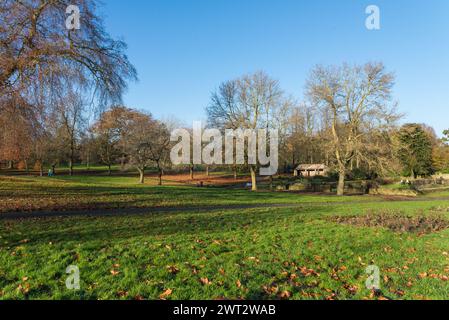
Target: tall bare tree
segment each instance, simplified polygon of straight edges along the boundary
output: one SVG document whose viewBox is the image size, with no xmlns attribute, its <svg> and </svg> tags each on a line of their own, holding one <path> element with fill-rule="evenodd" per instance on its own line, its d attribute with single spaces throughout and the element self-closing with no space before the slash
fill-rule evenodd
<svg viewBox="0 0 449 320">
<path fill-rule="evenodd" d="M 365 138 L 375 130 L 383 131 L 392 126 L 399 117 L 392 101 L 392 90 L 394 83 L 394 75 L 385 71 L 383 63 L 368 63 L 361 66 L 352 66 L 348 65 L 324 67 L 320 66 L 315 67 L 311 73 L 307 85 L 307 96 L 316 107 L 320 108 L 323 114 L 328 118 L 332 144 L 331 145 L 335 158 L 339 179 L 337 189 L 337 195 L 344 195 L 345 177 L 352 161 L 358 155 L 363 156 L 366 149 L 364 145 L 370 142 Z M 370 157 L 375 156 L 371 153 Z"/>
<path fill-rule="evenodd" d="M 45 83 L 45 79 L 54 79 L 61 67 L 75 69 L 82 73 L 94 89 L 95 95 L 99 102 L 106 102 L 112 100 L 119 100 L 126 86 L 126 81 L 136 77 L 136 72 L 124 53 L 126 46 L 124 42 L 114 40 L 105 31 L 102 20 L 97 13 L 97 2 L 93 0 L 3 0 L 0 4 L 0 91 L 3 95 L 8 92 L 20 92 L 37 82 Z M 66 21 L 68 17 L 66 10 L 70 5 L 76 5 L 80 10 L 79 18 L 80 22 L 79 29 L 67 29 Z"/>
<path fill-rule="evenodd" d="M 264 72 L 258 72 L 246 75 L 234 80 L 228 81 L 221 84 L 217 92 L 212 95 L 210 104 L 206 109 L 209 124 L 215 127 L 223 130 L 228 129 L 267 129 L 273 127 L 273 114 L 280 102 L 283 94 L 280 88 L 278 81 L 271 78 Z M 257 181 L 256 177 L 257 165 L 250 164 L 249 166 L 253 191 L 257 190 Z"/>
<path fill-rule="evenodd" d="M 61 146 L 61 150 L 66 150 L 69 166 L 69 173 L 71 177 L 74 173 L 73 169 L 75 160 L 75 152 L 77 151 L 80 134 L 84 124 L 84 113 L 86 106 L 86 102 L 85 102 L 81 92 L 82 88 L 75 89 L 71 88 L 64 90 L 65 93 L 60 95 L 60 98 L 54 111 L 54 118 L 59 126 L 60 138 Z"/>
</svg>

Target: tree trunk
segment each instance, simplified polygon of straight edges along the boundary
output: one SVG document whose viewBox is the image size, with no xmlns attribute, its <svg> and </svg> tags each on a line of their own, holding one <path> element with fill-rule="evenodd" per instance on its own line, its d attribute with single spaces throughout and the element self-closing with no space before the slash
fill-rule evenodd
<svg viewBox="0 0 449 320">
<path fill-rule="evenodd" d="M 162 184 L 162 170 L 159 170 L 158 176 L 159 180 L 158 181 L 158 185 L 161 186 Z"/>
<path fill-rule="evenodd" d="M 144 173 L 145 169 L 142 169 L 138 168 L 139 176 L 140 174 L 139 182 L 140 184 L 144 184 Z"/>
<path fill-rule="evenodd" d="M 194 178 L 194 176 L 193 165 L 190 165 L 190 179 L 193 180 Z"/>
<path fill-rule="evenodd" d="M 29 169 L 28 162 L 27 160 L 24 160 L 25 166 L 25 170 L 27 174 L 29 173 Z"/>
<path fill-rule="evenodd" d="M 233 172 L 234 180 L 237 180 L 237 167 L 235 166 L 233 166 Z"/>
<path fill-rule="evenodd" d="M 74 149 L 75 147 L 73 137 L 72 138 L 70 148 L 70 169 L 69 167 L 70 176 L 73 176 L 73 170 L 74 154 Z"/>
<path fill-rule="evenodd" d="M 270 187 L 269 185 L 270 190 L 273 190 L 273 177 L 271 174 L 269 179 L 270 183 Z"/>
<path fill-rule="evenodd" d="M 72 176 L 73 176 L 73 161 L 71 156 L 71 159 L 69 161 L 69 175 Z"/>
<path fill-rule="evenodd" d="M 250 167 L 251 179 L 252 187 L 252 191 L 257 191 L 257 187 L 256 172 L 255 168 L 252 166 Z"/>
<path fill-rule="evenodd" d="M 8 163 L 8 169 L 11 170 L 13 169 L 13 161 L 10 160 Z"/>
<path fill-rule="evenodd" d="M 110 177 L 111 173 L 111 164 L 108 164 L 108 174 Z"/>
<path fill-rule="evenodd" d="M 209 177 L 209 166 L 206 166 L 206 176 Z"/>
<path fill-rule="evenodd" d="M 120 169 L 121 171 L 125 171 L 124 170 L 125 157 L 123 154 L 121 158 L 120 162 L 121 160 Z"/>
<path fill-rule="evenodd" d="M 339 178 L 337 188 L 337 194 L 338 196 L 342 196 L 344 195 L 345 177 L 345 170 L 340 169 L 339 174 Z"/>
</svg>

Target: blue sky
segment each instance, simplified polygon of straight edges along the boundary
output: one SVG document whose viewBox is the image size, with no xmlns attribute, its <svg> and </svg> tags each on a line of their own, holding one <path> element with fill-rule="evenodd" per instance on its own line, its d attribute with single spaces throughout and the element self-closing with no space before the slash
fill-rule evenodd
<svg viewBox="0 0 449 320">
<path fill-rule="evenodd" d="M 288 93 L 299 99 L 303 98 L 304 83 L 311 68 L 317 64 L 363 63 L 370 61 L 381 61 L 396 74 L 395 98 L 399 103 L 400 111 L 406 114 L 405 122 L 423 122 L 433 126 L 439 134 L 449 126 L 449 0 L 390 0 L 386 1 L 370 0 L 316 0 L 312 1 L 288 0 L 106 0 L 101 8 L 109 33 L 127 42 L 129 58 L 139 72 L 139 82 L 131 84 L 124 101 L 127 106 L 150 111 L 157 117 L 173 116 L 187 123 L 205 118 L 204 109 L 208 103 L 211 92 L 223 81 L 254 71 L 263 70 L 280 81 L 282 88 Z M 371 4 L 379 6 L 381 15 L 381 30 L 371 32 L 365 28 L 365 8 Z"/>
</svg>

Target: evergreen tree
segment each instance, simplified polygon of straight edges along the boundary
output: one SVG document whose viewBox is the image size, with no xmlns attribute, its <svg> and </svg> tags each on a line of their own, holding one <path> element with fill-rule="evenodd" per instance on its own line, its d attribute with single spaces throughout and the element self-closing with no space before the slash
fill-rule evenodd
<svg viewBox="0 0 449 320">
<path fill-rule="evenodd" d="M 417 124 L 406 124 L 398 131 L 398 138 L 399 146 L 397 155 L 403 167 L 405 175 L 410 175 L 413 179 L 420 175 L 430 175 L 434 173 L 434 170 L 432 160 L 432 141 L 421 125 Z"/>
</svg>

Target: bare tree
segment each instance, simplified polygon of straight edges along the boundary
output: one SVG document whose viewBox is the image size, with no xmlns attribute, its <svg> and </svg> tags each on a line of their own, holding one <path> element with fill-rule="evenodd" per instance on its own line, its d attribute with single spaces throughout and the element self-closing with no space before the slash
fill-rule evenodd
<svg viewBox="0 0 449 320">
<path fill-rule="evenodd" d="M 366 137 L 375 130 L 383 131 L 392 126 L 399 117 L 396 112 L 395 105 L 391 103 L 391 93 L 394 82 L 394 75 L 386 72 L 383 63 L 368 63 L 362 66 L 350 66 L 346 64 L 340 67 L 326 67 L 318 66 L 312 71 L 307 84 L 307 94 L 313 104 L 320 109 L 329 122 L 328 125 L 331 132 L 331 145 L 335 158 L 339 179 L 337 189 L 337 195 L 344 195 L 345 177 L 352 161 L 357 155 L 363 156 L 367 149 L 366 144 L 370 142 Z M 370 157 L 374 157 L 371 152 Z"/>
<path fill-rule="evenodd" d="M 158 171 L 158 185 L 162 185 L 162 178 L 164 171 L 164 166 L 169 162 L 170 148 L 170 133 L 167 127 L 163 122 L 155 121 L 151 129 L 151 134 L 152 142 L 148 145 L 149 153 L 149 159 L 155 164 Z"/>
<path fill-rule="evenodd" d="M 73 174 L 73 168 L 75 160 L 75 154 L 80 132 L 84 123 L 83 113 L 87 104 L 83 99 L 81 92 L 73 90 L 73 88 L 68 90 L 65 94 L 60 95 L 60 98 L 55 109 L 55 120 L 59 123 L 62 141 L 62 149 L 67 150 L 67 154 L 69 165 L 69 173 L 71 177 Z"/>
<path fill-rule="evenodd" d="M 273 126 L 273 114 L 277 107 L 281 101 L 282 93 L 278 81 L 271 79 L 265 72 L 256 72 L 221 84 L 218 91 L 212 95 L 211 101 L 209 105 L 206 109 L 209 123 L 214 126 L 223 130 L 240 128 L 245 129 L 267 129 Z M 257 165 L 248 165 L 251 173 L 252 191 L 257 190 L 257 181 L 256 177 Z"/>
<path fill-rule="evenodd" d="M 126 47 L 125 43 L 112 39 L 104 29 L 102 20 L 96 13 L 97 9 L 96 0 L 27 0 L 23 1 L 9 0 L 3 0 L 0 4 L 0 92 L 4 94 L 13 92 L 20 93 L 26 90 L 37 82 L 50 84 L 54 81 L 62 67 L 77 70 L 83 75 L 92 87 L 92 92 L 101 104 L 111 100 L 119 100 L 125 88 L 127 80 L 136 78 L 136 72 L 124 53 Z M 67 15 L 66 10 L 69 5 L 77 5 L 80 10 L 80 29 L 68 30 L 66 24 Z"/>
<path fill-rule="evenodd" d="M 124 135 L 124 140 L 126 144 L 126 149 L 129 156 L 130 164 L 134 166 L 138 171 L 140 176 L 139 182 L 143 184 L 145 177 L 145 170 L 150 166 L 155 164 L 158 170 L 159 184 L 162 184 L 163 165 L 168 158 L 169 152 L 168 148 L 170 143 L 170 135 L 165 125 L 156 120 L 149 114 L 135 112 L 134 116 L 127 124 Z"/>
</svg>

